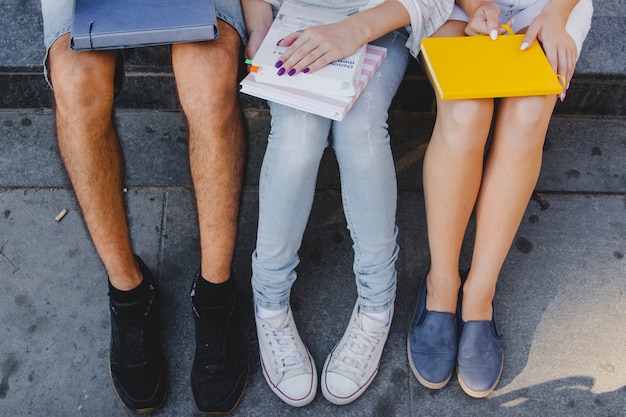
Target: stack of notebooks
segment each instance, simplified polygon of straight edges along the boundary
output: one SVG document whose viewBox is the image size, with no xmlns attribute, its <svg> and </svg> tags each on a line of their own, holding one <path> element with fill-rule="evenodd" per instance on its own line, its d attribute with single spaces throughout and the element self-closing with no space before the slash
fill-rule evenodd
<svg viewBox="0 0 626 417">
<path fill-rule="evenodd" d="M 356 93 L 361 66 L 363 62 L 365 51 L 365 45 L 361 46 L 356 52 L 344 58 L 331 63 L 314 72 L 305 74 L 301 73 L 290 76 L 286 74 L 278 75 L 275 65 L 282 55 L 289 48 L 276 45 L 280 40 L 295 32 L 302 31 L 308 27 L 338 22 L 346 18 L 346 16 L 312 8 L 284 2 L 279 10 L 261 45 L 252 60 L 252 71 L 256 72 L 256 81 L 289 87 L 301 88 L 322 93 L 351 96 Z"/>
<path fill-rule="evenodd" d="M 309 27 L 342 21 L 346 16 L 285 2 L 281 7 L 259 49 L 251 61 L 251 72 L 241 83 L 241 92 L 336 120 L 342 120 L 363 90 L 386 56 L 386 49 L 371 45 L 364 45 L 351 55 L 331 63 L 316 71 L 308 73 L 300 73 L 290 76 L 286 74 L 278 75 L 278 69 L 274 66 L 288 47 L 277 46 L 277 42 L 291 34 Z"/>
<path fill-rule="evenodd" d="M 286 87 L 274 84 L 257 82 L 255 72 L 250 72 L 241 82 L 241 92 L 291 107 L 335 120 L 341 121 L 353 105 L 380 65 L 386 57 L 386 48 L 372 45 L 367 45 L 355 94 L 351 96 L 326 94 L 290 87 Z"/>
</svg>

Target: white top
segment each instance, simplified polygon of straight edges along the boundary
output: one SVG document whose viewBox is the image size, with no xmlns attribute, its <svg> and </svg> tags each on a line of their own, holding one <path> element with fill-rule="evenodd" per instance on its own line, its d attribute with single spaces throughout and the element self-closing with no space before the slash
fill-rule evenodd
<svg viewBox="0 0 626 417">
<path fill-rule="evenodd" d="M 417 58 L 422 37 L 428 37 L 446 21 L 452 12 L 454 4 L 454 0 L 399 0 L 402 5 L 406 8 L 411 18 L 411 23 L 406 29 L 411 33 L 406 45 L 410 50 L 412 55 Z M 346 15 L 350 15 L 382 4 L 386 0 L 289 0 L 292 2 L 301 5 L 327 10 L 332 12 Z M 285 0 L 264 0 L 272 5 L 275 12 Z"/>
</svg>

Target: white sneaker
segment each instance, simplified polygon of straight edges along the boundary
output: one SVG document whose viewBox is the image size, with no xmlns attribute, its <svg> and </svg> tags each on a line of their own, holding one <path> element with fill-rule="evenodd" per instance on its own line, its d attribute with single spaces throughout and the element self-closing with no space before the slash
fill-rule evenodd
<svg viewBox="0 0 626 417">
<path fill-rule="evenodd" d="M 371 383 L 378 372 L 379 364 L 384 346 L 387 339 L 393 314 L 393 305 L 391 309 L 390 320 L 386 325 L 378 321 L 374 320 L 359 312 L 358 301 L 354 309 L 347 328 L 342 338 L 329 355 L 325 363 L 322 373 L 322 391 L 325 398 L 332 403 L 339 405 L 347 404 L 360 397 Z"/>
<path fill-rule="evenodd" d="M 255 314 L 257 334 L 259 342 L 260 358 L 264 376 L 272 391 L 286 403 L 292 406 L 300 407 L 310 403 L 314 399 L 317 389 L 317 371 L 313 360 L 309 352 L 299 336 L 290 307 L 287 313 L 275 318 L 265 320 L 260 318 Z"/>
</svg>

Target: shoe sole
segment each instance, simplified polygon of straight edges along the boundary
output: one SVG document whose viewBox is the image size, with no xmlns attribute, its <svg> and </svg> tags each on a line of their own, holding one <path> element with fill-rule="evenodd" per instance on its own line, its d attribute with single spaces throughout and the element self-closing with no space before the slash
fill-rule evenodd
<svg viewBox="0 0 626 417">
<path fill-rule="evenodd" d="M 244 383 L 243 388 L 239 397 L 231 409 L 227 411 L 221 412 L 206 412 L 202 411 L 197 408 L 199 413 L 205 416 L 222 416 L 227 415 L 233 412 L 238 406 L 245 393 L 249 380 L 249 367 L 246 373 L 246 378 Z M 190 391 L 195 405 L 196 403 L 195 398 L 193 392 L 190 385 Z"/>
<path fill-rule="evenodd" d="M 409 362 L 410 368 L 412 372 L 420 384 L 427 388 L 435 390 L 441 389 L 447 385 L 452 377 L 452 373 L 443 381 L 439 383 L 434 383 L 427 380 L 420 375 L 415 366 L 412 358 L 410 344 L 410 338 L 407 338 L 407 354 Z"/>
<path fill-rule="evenodd" d="M 337 397 L 330 393 L 326 385 L 325 381 L 325 377 L 327 373 L 326 369 L 329 362 L 327 357 L 327 359 L 322 372 L 322 376 L 324 380 L 321 385 L 321 389 L 324 397 L 330 402 L 336 405 L 345 405 L 350 403 L 358 399 L 367 389 L 371 384 L 377 375 L 379 370 L 379 366 L 377 366 L 376 370 L 366 383 L 358 389 L 355 393 L 350 396 L 346 397 Z"/>
<path fill-rule="evenodd" d="M 278 388 L 271 379 L 269 375 L 264 361 L 261 347 L 262 339 L 259 330 L 259 323 L 260 319 L 255 315 L 255 322 L 258 344 L 259 342 L 259 358 L 264 378 L 272 391 L 285 403 L 293 407 L 302 407 L 312 402 L 317 394 L 318 382 L 317 368 L 315 362 L 308 349 L 300 337 L 293 317 L 290 319 L 293 323 L 295 336 L 300 339 L 307 357 L 310 363 L 312 380 L 310 392 L 302 398 L 296 399 L 289 397 Z M 287 314 L 292 315 L 291 311 L 289 308 Z"/>
<path fill-rule="evenodd" d="M 332 356 L 337 348 L 341 343 L 346 334 L 345 333 L 337 344 L 333 348 L 327 357 L 322 370 L 322 381 L 321 385 L 323 396 L 330 402 L 336 405 L 346 405 L 356 400 L 369 388 L 379 371 L 385 343 L 386 344 L 390 329 L 391 321 L 390 321 L 389 326 L 386 330 L 387 334 L 383 343 L 383 348 L 381 348 L 380 356 L 373 373 L 364 384 L 357 389 L 358 390 L 351 395 L 346 397 L 338 397 L 332 394 L 328 389 L 326 382 L 326 377 L 328 373 L 328 368 Z M 350 320 L 351 322 L 355 317 L 355 312 L 358 310 L 356 305 Z M 391 316 L 393 318 L 394 308 L 392 305 L 391 310 Z M 347 325 L 349 329 L 351 324 Z"/>
<path fill-rule="evenodd" d="M 279 388 L 274 385 L 267 373 L 266 368 L 261 357 L 261 367 L 262 368 L 264 377 L 271 390 L 284 402 L 289 405 L 295 407 L 302 407 L 311 403 L 314 399 L 317 392 L 318 380 L 317 375 L 317 371 L 313 360 L 309 352 L 309 358 L 311 362 L 313 374 L 312 388 L 310 394 L 305 397 L 301 399 L 296 400 L 286 396 Z M 308 348 L 307 351 L 308 354 Z"/>
<path fill-rule="evenodd" d="M 475 391 L 471 389 L 464 383 L 460 374 L 457 367 L 457 374 L 459 383 L 464 392 L 470 396 L 476 398 L 483 398 L 487 396 L 494 391 L 501 377 L 503 369 L 503 365 L 501 365 L 499 374 L 494 383 L 490 388 L 484 391 Z M 502 356 L 502 364 L 503 364 L 504 360 L 504 353 Z"/>
<path fill-rule="evenodd" d="M 166 367 L 166 381 L 167 381 L 165 389 L 165 393 L 159 404 L 154 406 L 145 408 L 133 409 L 129 408 L 124 402 L 120 396 L 115 386 L 110 368 L 109 369 L 109 375 L 116 395 L 124 407 L 126 409 L 137 414 L 146 414 L 151 413 L 162 407 L 165 402 L 167 398 L 167 394 L 169 390 L 170 379 L 169 371 Z"/>
</svg>

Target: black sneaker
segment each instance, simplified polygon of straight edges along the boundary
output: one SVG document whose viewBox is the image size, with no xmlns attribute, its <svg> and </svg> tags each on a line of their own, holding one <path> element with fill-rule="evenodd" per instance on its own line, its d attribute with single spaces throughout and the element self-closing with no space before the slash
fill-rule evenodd
<svg viewBox="0 0 626 417">
<path fill-rule="evenodd" d="M 150 296 L 148 300 L 131 303 L 120 303 L 110 300 L 111 324 L 110 371 L 115 390 L 126 408 L 137 413 L 147 413 L 153 411 L 162 405 L 167 394 L 168 378 L 167 366 L 160 346 L 158 334 L 158 297 L 153 277 L 148 267 L 137 257 L 143 277 L 148 281 L 150 288 Z"/>
<path fill-rule="evenodd" d="M 246 351 L 241 338 L 238 299 L 235 291 L 233 297 L 228 301 L 226 306 L 216 308 L 195 306 L 192 296 L 192 309 L 195 323 L 196 345 L 194 360 L 191 372 L 191 389 L 195 403 L 199 411 L 206 414 L 217 415 L 227 414 L 233 411 L 242 397 L 248 380 L 248 363 Z"/>
</svg>

